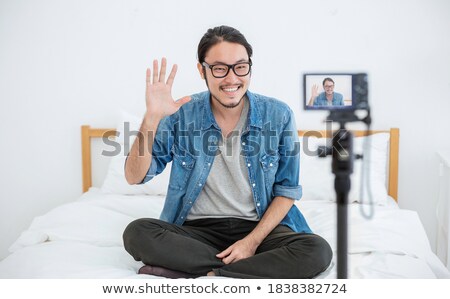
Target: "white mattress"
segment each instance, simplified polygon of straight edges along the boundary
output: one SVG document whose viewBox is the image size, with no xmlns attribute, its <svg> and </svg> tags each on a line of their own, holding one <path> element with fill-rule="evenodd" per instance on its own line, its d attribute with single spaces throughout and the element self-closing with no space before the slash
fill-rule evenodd
<svg viewBox="0 0 450 299">
<path fill-rule="evenodd" d="M 128 223 L 137 218 L 148 217 L 158 218 L 164 200 L 164 196 L 132 196 L 104 194 L 97 189 L 92 188 L 75 202 L 63 205 L 40 217 L 36 217 L 30 226 L 10 248 L 11 254 L 0 262 L 0 278 L 148 278 L 152 276 L 135 274 L 143 263 L 135 261 L 122 247 L 122 233 Z M 349 205 L 349 278 L 450 278 L 450 273 L 432 252 L 425 233 L 416 212 L 400 209 L 392 202 L 387 206 L 376 206 L 374 219 L 368 221 L 362 217 L 359 210 L 359 204 Z M 300 201 L 298 205 L 305 216 L 313 231 L 327 239 L 335 253 L 336 245 L 336 221 L 335 204 L 328 201 Z M 336 253 L 331 265 L 319 278 L 336 278 Z"/>
</svg>

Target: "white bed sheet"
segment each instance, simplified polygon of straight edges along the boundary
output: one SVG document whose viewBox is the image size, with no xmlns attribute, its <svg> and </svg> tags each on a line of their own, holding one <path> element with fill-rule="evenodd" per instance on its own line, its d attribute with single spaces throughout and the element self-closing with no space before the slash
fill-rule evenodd
<svg viewBox="0 0 450 299">
<path fill-rule="evenodd" d="M 101 193 L 98 189 L 92 188 L 75 202 L 63 205 L 42 216 L 35 218 L 30 226 L 10 248 L 11 254 L 0 262 L 0 278 L 153 278 L 153 276 L 136 274 L 142 263 L 135 261 L 122 247 L 122 233 L 128 223 L 137 218 L 150 217 L 157 218 L 162 208 L 164 200 L 163 196 L 134 195 L 130 196 Z M 349 278 L 450 278 L 450 273 L 432 252 L 424 230 L 416 212 L 400 209 L 394 204 L 375 207 L 375 217 L 371 220 L 364 219 L 359 212 L 359 204 L 351 204 L 349 208 Z M 314 232 L 324 237 L 336 251 L 336 225 L 335 204 L 328 201 L 299 201 L 298 205 L 305 216 Z M 336 254 L 332 263 L 318 278 L 336 278 Z"/>
</svg>

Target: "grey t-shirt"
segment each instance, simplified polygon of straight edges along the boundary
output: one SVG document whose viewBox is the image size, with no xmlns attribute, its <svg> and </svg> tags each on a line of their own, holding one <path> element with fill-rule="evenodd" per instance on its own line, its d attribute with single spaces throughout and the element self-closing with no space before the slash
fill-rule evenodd
<svg viewBox="0 0 450 299">
<path fill-rule="evenodd" d="M 248 176 L 248 171 L 245 159 L 241 154 L 241 134 L 247 123 L 247 116 L 249 108 L 249 102 L 246 96 L 244 99 L 244 107 L 241 113 L 240 119 L 230 135 L 219 142 L 219 153 L 215 158 L 211 168 L 210 173 L 203 188 L 188 215 L 187 220 L 193 220 L 203 218 L 217 218 L 232 217 L 250 220 L 258 220 Z"/>
</svg>

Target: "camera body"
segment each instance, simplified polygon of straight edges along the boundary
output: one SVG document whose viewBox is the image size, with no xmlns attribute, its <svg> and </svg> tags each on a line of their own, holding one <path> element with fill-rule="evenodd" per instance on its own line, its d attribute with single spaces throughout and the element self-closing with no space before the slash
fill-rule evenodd
<svg viewBox="0 0 450 299">
<path fill-rule="evenodd" d="M 366 73 L 303 73 L 303 101 L 305 110 L 318 110 L 341 111 L 369 110 L 368 95 L 368 82 Z"/>
</svg>

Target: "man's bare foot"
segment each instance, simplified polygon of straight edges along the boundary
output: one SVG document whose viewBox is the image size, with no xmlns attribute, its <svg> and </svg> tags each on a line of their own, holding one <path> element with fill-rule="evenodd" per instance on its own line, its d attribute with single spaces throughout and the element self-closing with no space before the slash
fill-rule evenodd
<svg viewBox="0 0 450 299">
<path fill-rule="evenodd" d="M 215 276 L 215 273 L 212 271 L 211 271 L 207 273 L 207 276 Z"/>
</svg>

